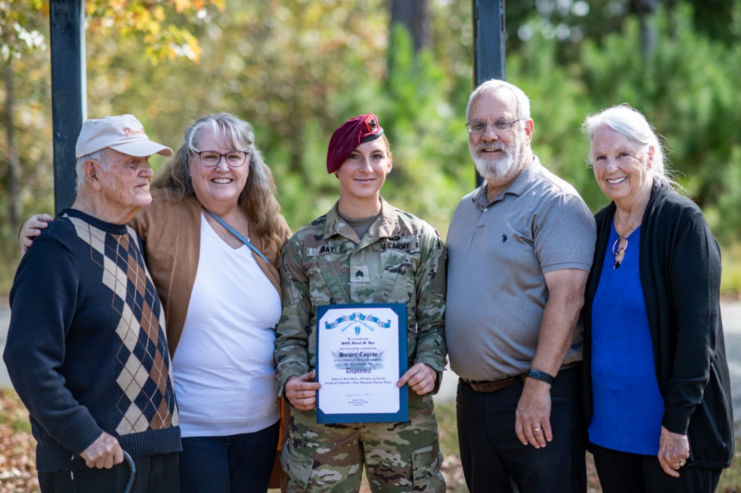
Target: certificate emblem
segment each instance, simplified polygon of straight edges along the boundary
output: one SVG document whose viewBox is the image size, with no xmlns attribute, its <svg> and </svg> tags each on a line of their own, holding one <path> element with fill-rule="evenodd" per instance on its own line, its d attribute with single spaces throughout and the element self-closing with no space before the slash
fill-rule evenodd
<svg viewBox="0 0 741 493">
<path fill-rule="evenodd" d="M 407 368 L 406 325 L 406 304 L 351 304 L 322 306 L 317 309 L 317 380 L 322 386 L 318 392 L 317 413 L 317 423 L 397 422 L 408 421 L 408 387 L 400 389 L 395 385 Z"/>
<path fill-rule="evenodd" d="M 333 322 L 325 321 L 325 329 L 330 330 L 343 325 L 345 326 L 340 330 L 343 332 L 352 325 L 355 325 L 355 331 L 356 335 L 360 335 L 361 325 L 367 327 L 371 332 L 375 330 L 371 325 L 375 324 L 379 327 L 385 328 L 387 329 L 391 327 L 391 320 L 384 322 L 372 314 L 356 312 L 349 315 L 344 315 L 338 318 Z"/>
</svg>

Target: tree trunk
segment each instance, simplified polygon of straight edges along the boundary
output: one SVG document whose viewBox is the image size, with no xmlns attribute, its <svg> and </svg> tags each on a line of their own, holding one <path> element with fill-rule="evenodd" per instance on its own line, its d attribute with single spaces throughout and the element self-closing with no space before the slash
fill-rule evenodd
<svg viewBox="0 0 741 493">
<path fill-rule="evenodd" d="M 291 128 L 289 136 L 291 143 L 289 147 L 288 163 L 289 173 L 300 176 L 302 180 L 307 180 L 306 171 L 304 168 L 304 154 L 305 150 L 304 137 L 304 126 L 301 122 L 309 120 L 305 119 L 297 118 L 295 123 L 288 124 Z M 291 114 L 300 114 L 300 111 L 295 111 Z"/>
<path fill-rule="evenodd" d="M 9 208 L 9 216 L 11 228 L 15 233 L 20 225 L 20 220 L 21 210 L 19 182 L 20 168 L 20 162 L 15 143 L 15 139 L 14 107 L 15 103 L 13 78 L 14 78 L 12 63 L 14 58 L 10 56 L 6 64 L 5 71 L 6 95 L 6 121 L 8 152 L 8 160 L 9 164 L 7 177 Z"/>
<path fill-rule="evenodd" d="M 653 52 L 655 40 L 655 34 L 652 27 L 649 23 L 648 18 L 650 14 L 643 12 L 639 13 L 641 37 L 641 49 L 644 60 L 649 60 Z"/>
<path fill-rule="evenodd" d="M 669 25 L 668 28 L 668 34 L 671 39 L 676 39 L 678 30 L 676 14 L 677 4 L 677 0 L 665 0 L 664 4 L 664 8 L 667 13 L 667 17 Z"/>
<path fill-rule="evenodd" d="M 391 27 L 398 23 L 407 28 L 414 42 L 415 53 L 421 49 L 429 46 L 431 39 L 430 33 L 431 29 L 430 26 L 431 18 L 428 0 L 391 0 Z"/>
<path fill-rule="evenodd" d="M 655 9 L 659 3 L 658 0 L 634 0 L 639 19 L 641 36 L 641 50 L 644 61 L 648 61 L 651 57 L 655 48 L 656 34 L 655 29 L 650 23 L 650 18 L 651 14 Z"/>
</svg>

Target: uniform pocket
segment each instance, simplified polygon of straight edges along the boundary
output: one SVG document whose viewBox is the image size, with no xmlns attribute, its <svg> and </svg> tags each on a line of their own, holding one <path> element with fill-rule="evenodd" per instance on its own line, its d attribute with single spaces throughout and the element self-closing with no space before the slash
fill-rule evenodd
<svg viewBox="0 0 741 493">
<path fill-rule="evenodd" d="M 289 440 L 283 448 L 281 452 L 281 461 L 282 467 L 290 479 L 299 485 L 303 490 L 307 487 L 313 467 L 314 461 L 312 457 L 303 454 L 295 450 Z"/>
<path fill-rule="evenodd" d="M 446 488 L 444 480 L 439 472 L 440 467 L 442 463 L 442 454 L 438 447 L 432 445 L 412 452 L 412 468 L 414 491 L 437 492 L 445 492 Z"/>
<path fill-rule="evenodd" d="M 390 250 L 382 254 L 383 271 L 376 287 L 373 299 L 373 303 L 406 303 L 410 306 L 416 306 L 416 299 L 414 279 L 414 272 L 416 268 L 416 264 L 412 257 L 406 254 L 399 252 Z"/>
<path fill-rule="evenodd" d="M 349 267 L 346 256 L 342 255 L 320 254 L 315 257 L 309 264 L 307 271 L 307 275 L 309 278 L 309 288 L 314 305 L 331 304 L 339 304 L 348 303 L 351 298 L 350 293 L 342 280 L 350 281 Z"/>
</svg>

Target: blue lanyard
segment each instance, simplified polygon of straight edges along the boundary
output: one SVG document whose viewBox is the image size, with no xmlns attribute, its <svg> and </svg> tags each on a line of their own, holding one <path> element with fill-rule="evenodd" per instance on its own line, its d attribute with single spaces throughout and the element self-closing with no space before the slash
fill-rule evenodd
<svg viewBox="0 0 741 493">
<path fill-rule="evenodd" d="M 270 264 L 269 260 L 265 256 L 262 252 L 261 252 L 246 238 L 238 232 L 221 218 L 219 216 L 204 208 L 205 212 L 207 213 L 222 225 L 226 229 L 232 234 L 240 240 L 263 260 L 267 263 Z"/>
</svg>

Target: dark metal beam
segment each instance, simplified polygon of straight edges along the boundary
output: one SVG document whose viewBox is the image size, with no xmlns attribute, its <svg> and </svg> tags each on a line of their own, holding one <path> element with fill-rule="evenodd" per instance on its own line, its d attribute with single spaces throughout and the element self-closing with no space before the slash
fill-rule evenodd
<svg viewBox="0 0 741 493">
<path fill-rule="evenodd" d="M 473 0 L 474 55 L 474 88 L 486 81 L 492 79 L 505 80 L 505 0 Z M 480 186 L 483 180 L 477 171 L 476 176 L 476 187 Z"/>
<path fill-rule="evenodd" d="M 84 0 L 50 0 L 50 17 L 52 100 L 55 206 L 56 213 L 72 205 L 75 198 L 75 147 L 83 122 L 86 118 L 86 80 L 84 20 Z"/>
</svg>

